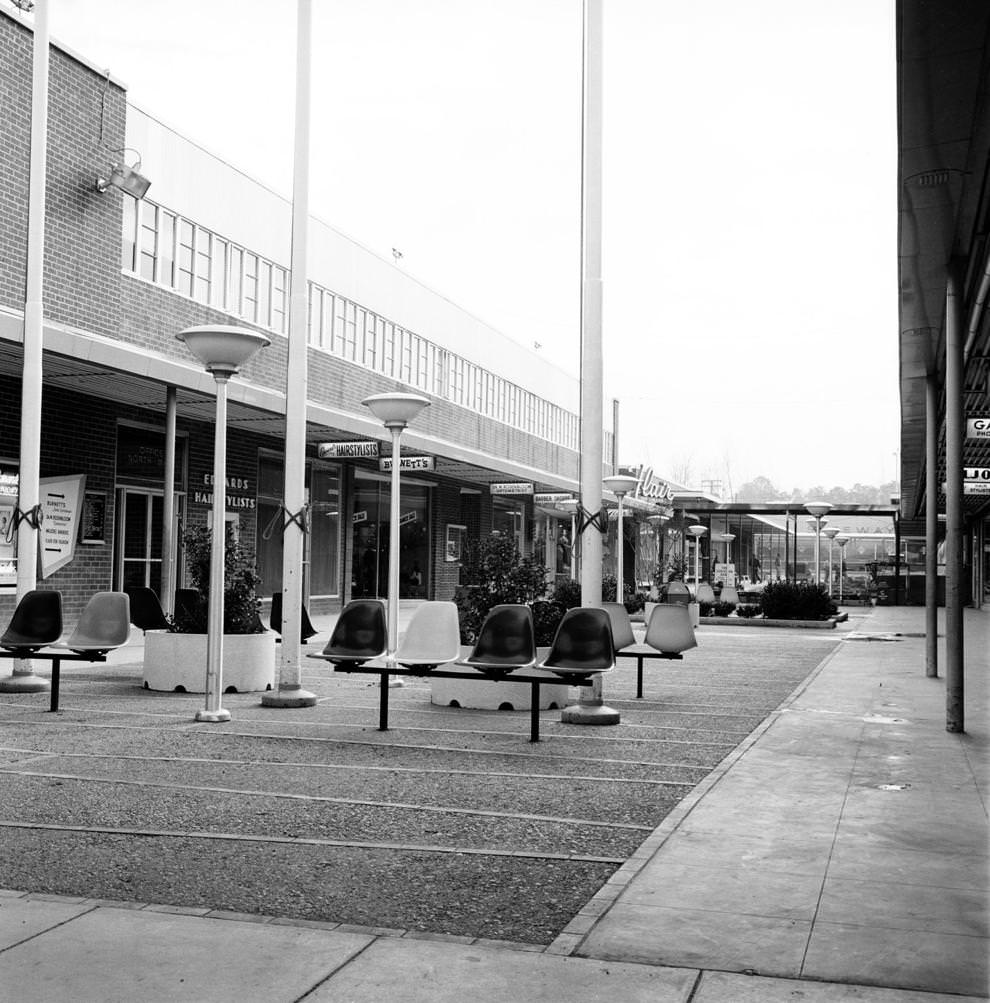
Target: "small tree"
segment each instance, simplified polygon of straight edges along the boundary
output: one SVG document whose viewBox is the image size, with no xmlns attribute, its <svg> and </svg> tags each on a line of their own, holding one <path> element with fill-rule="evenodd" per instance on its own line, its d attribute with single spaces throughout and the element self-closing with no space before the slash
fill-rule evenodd
<svg viewBox="0 0 990 1003">
<path fill-rule="evenodd" d="M 227 634 L 263 633 L 265 629 L 260 619 L 260 602 L 256 591 L 261 578 L 256 574 L 251 556 L 234 540 L 232 530 L 228 525 L 226 532 L 224 566 L 224 617 L 223 632 Z M 178 633 L 207 633 L 212 532 L 209 527 L 196 527 L 186 531 L 183 537 L 186 554 L 186 562 L 192 586 L 198 593 L 198 600 L 192 608 L 184 608 L 177 610 L 172 620 L 171 631 Z"/>
<path fill-rule="evenodd" d="M 465 544 L 461 570 L 463 585 L 455 598 L 458 608 L 462 644 L 475 643 L 486 616 L 494 606 L 502 604 L 531 604 L 544 597 L 548 589 L 547 577 L 548 569 L 533 558 L 521 556 L 512 539 L 501 535 L 493 535 L 475 540 L 470 540 Z M 547 612 L 541 610 L 540 620 L 545 631 L 551 619 Z M 563 614 L 563 607 L 557 603 L 550 603 L 560 611 L 557 622 Z"/>
</svg>

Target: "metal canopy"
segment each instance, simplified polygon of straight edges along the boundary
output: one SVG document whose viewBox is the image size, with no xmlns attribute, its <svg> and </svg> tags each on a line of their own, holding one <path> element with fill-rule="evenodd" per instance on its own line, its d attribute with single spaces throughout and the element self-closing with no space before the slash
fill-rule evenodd
<svg viewBox="0 0 990 1003">
<path fill-rule="evenodd" d="M 947 266 L 953 258 L 962 264 L 966 349 L 964 373 L 964 408 L 969 417 L 990 413 L 987 390 L 990 353 L 984 281 L 990 268 L 987 188 L 990 123 L 988 108 L 987 34 L 990 23 L 990 6 L 983 0 L 956 0 L 952 3 L 899 2 L 898 7 L 898 176 L 900 321 L 901 473 L 902 511 L 906 520 L 921 519 L 925 509 L 925 467 L 926 381 L 931 374 L 939 390 L 939 429 L 941 446 L 937 484 L 945 482 L 945 311 Z M 966 440 L 963 450 L 964 466 L 990 466 L 990 441 Z M 962 501 L 968 515 L 987 515 L 990 497 L 967 494 Z"/>
</svg>

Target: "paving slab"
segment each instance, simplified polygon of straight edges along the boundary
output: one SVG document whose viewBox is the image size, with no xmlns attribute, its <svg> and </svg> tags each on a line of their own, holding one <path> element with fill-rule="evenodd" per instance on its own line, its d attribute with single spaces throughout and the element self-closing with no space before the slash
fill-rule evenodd
<svg viewBox="0 0 990 1003">
<path fill-rule="evenodd" d="M 80 903 L 57 902 L 23 898 L 4 895 L 0 900 L 0 951 L 5 951 L 12 946 L 29 939 L 69 921 L 92 909 L 91 905 Z"/>
<path fill-rule="evenodd" d="M 0 981 L 4 999 L 26 1003 L 133 1003 L 134 999 L 147 1003 L 203 1003 L 243 1003 L 248 1000 L 291 1001 L 301 997 L 371 942 L 372 937 L 294 927 L 263 925 L 158 912 L 96 908 L 0 953 Z M 31 912 L 52 904 L 30 903 Z"/>
<path fill-rule="evenodd" d="M 306 1003 L 340 1003 L 344 1001 L 398 1001 L 415 1003 L 498 1003 L 516 999 L 528 1003 L 599 1003 L 607 999 L 629 1003 L 687 1003 L 698 975 L 697 971 L 601 961 L 421 941 L 379 940 L 307 997 Z"/>
<path fill-rule="evenodd" d="M 704 972 L 691 1003 L 964 1003 L 958 995 L 900 990 L 854 985 L 753 977 L 745 975 L 720 972 Z"/>
</svg>

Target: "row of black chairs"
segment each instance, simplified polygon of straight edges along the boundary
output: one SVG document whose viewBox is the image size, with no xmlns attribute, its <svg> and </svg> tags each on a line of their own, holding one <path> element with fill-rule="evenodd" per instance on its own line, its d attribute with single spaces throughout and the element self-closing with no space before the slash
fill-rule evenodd
<svg viewBox="0 0 990 1003">
<path fill-rule="evenodd" d="M 155 590 L 149 587 L 132 586 L 127 589 L 131 604 L 131 622 L 142 631 L 168 629 L 169 622 Z M 195 589 L 180 589 L 175 592 L 175 610 L 178 615 L 184 611 L 190 613 L 194 612 L 201 599 L 199 594 Z M 282 611 L 282 593 L 275 593 L 272 598 L 269 621 L 271 629 L 281 635 Z M 303 606 L 301 624 L 301 643 L 305 643 L 318 632 L 311 623 L 307 610 Z"/>
<path fill-rule="evenodd" d="M 605 609 L 575 608 L 566 612 L 547 655 L 538 665 L 532 609 L 524 604 L 496 605 L 486 617 L 470 655 L 461 660 L 457 608 L 453 602 L 426 602 L 417 608 L 395 652 L 396 663 L 409 670 L 426 672 L 451 662 L 477 669 L 487 676 L 503 676 L 520 669 L 541 668 L 562 676 L 586 676 L 611 670 L 614 666 L 615 651 L 610 617 Z M 344 607 L 325 649 L 315 656 L 342 668 L 355 667 L 383 657 L 387 651 L 387 631 L 384 602 L 377 600 L 354 600 Z"/>
</svg>

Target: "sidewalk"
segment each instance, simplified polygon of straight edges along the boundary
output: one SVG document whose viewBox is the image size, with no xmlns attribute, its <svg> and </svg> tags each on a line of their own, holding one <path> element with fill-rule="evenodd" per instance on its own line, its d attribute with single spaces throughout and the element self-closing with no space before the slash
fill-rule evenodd
<svg viewBox="0 0 990 1003">
<path fill-rule="evenodd" d="M 546 950 L 524 950 L 437 937 L 165 907 L 0 892 L 0 997 L 19 1001 L 162 1000 L 364 1001 L 525 1000 L 775 1003 L 783 1000 L 936 1003 L 986 996 L 988 940 L 987 750 L 987 658 L 990 618 L 967 610 L 967 735 L 950 735 L 944 731 L 944 682 L 924 678 L 923 608 L 879 608 L 861 625 L 862 640 L 847 639 L 793 697 L 740 745 L 660 826 Z"/>
</svg>

